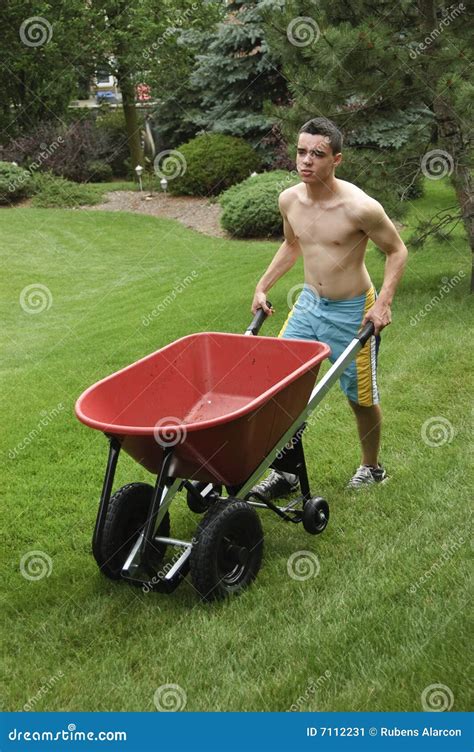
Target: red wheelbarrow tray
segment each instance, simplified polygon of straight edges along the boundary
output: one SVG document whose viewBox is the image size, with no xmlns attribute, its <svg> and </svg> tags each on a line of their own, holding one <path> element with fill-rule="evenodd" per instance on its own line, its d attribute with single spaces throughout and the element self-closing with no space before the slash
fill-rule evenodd
<svg viewBox="0 0 474 752">
<path fill-rule="evenodd" d="M 173 454 L 170 469 L 170 476 L 233 486 L 244 482 L 254 471 L 303 410 L 316 380 L 320 364 L 330 353 L 329 345 L 317 342 L 222 333 L 199 333 L 186 336 L 118 371 L 91 386 L 78 398 L 75 409 L 77 417 L 85 424 L 119 440 L 121 448 L 152 473 L 159 474 L 165 447 L 171 447 Z"/>
</svg>

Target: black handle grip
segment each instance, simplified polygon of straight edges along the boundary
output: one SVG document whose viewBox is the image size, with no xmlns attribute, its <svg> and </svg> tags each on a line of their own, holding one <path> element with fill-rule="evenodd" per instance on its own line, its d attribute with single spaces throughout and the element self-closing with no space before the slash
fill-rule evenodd
<svg viewBox="0 0 474 752">
<path fill-rule="evenodd" d="M 262 325 L 266 319 L 268 315 L 261 307 L 255 315 L 251 323 L 245 332 L 253 335 L 257 335 Z M 267 300 L 267 307 L 272 308 L 271 302 Z"/>
<path fill-rule="evenodd" d="M 360 342 L 363 347 L 369 339 L 375 332 L 375 328 L 373 322 L 369 321 L 358 334 L 357 338 Z"/>
</svg>

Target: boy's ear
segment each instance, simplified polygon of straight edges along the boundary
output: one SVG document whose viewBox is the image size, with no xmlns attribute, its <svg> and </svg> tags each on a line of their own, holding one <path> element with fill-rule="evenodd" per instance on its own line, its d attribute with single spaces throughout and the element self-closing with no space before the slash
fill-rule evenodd
<svg viewBox="0 0 474 752">
<path fill-rule="evenodd" d="M 334 160 L 334 166 L 336 167 L 342 162 L 343 158 L 342 153 L 339 153 L 335 155 Z"/>
</svg>

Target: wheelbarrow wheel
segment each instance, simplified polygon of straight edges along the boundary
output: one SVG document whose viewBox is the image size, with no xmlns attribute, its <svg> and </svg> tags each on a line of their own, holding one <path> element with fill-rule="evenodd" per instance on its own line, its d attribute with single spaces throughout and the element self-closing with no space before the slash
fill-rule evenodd
<svg viewBox="0 0 474 752">
<path fill-rule="evenodd" d="M 97 562 L 102 573 L 110 579 L 120 579 L 121 571 L 129 553 L 147 519 L 153 496 L 153 487 L 144 483 L 132 483 L 124 486 L 114 493 L 110 500 L 100 544 L 100 552 Z M 152 558 L 153 564 L 159 565 L 164 556 L 167 544 L 155 543 Z M 169 514 L 167 511 L 157 531 L 157 535 L 168 537 L 170 532 L 170 521 Z"/>
<path fill-rule="evenodd" d="M 201 514 L 207 511 L 212 503 L 219 497 L 222 492 L 222 486 L 213 486 L 213 490 L 205 497 L 199 498 L 188 489 L 186 498 L 188 507 L 193 513 Z M 191 481 L 191 484 L 199 494 L 208 484 L 208 483 L 196 481 Z"/>
<path fill-rule="evenodd" d="M 263 554 L 263 533 L 260 520 L 254 509 L 245 502 L 237 499 L 230 499 L 225 502 L 218 502 L 209 509 L 197 529 L 190 559 L 190 567 L 193 584 L 204 600 L 209 601 L 220 599 L 239 593 L 254 580 L 260 568 Z"/>
<path fill-rule="evenodd" d="M 315 535 L 322 533 L 328 524 L 329 518 L 329 506 L 326 500 L 321 497 L 313 497 L 304 504 L 302 521 L 305 529 L 308 533 Z"/>
</svg>

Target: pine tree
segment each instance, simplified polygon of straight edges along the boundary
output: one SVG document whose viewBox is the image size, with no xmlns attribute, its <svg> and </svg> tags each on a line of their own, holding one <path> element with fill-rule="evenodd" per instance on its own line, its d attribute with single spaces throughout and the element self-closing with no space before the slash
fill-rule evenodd
<svg viewBox="0 0 474 752">
<path fill-rule="evenodd" d="M 247 138 L 257 145 L 272 128 L 275 119 L 266 113 L 266 104 L 282 104 L 288 101 L 286 83 L 278 68 L 278 59 L 269 49 L 262 27 L 262 14 L 270 8 L 282 8 L 285 0 L 231 0 L 227 5 L 227 15 L 211 34 L 207 33 L 198 38 L 188 35 L 187 39 L 201 48 L 190 80 L 192 89 L 200 94 L 199 110 L 194 112 L 193 118 L 196 125 L 202 129 L 224 133 Z"/>
</svg>

